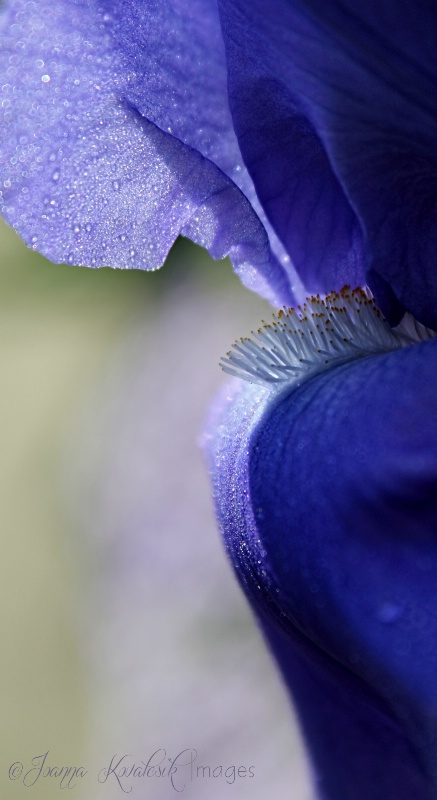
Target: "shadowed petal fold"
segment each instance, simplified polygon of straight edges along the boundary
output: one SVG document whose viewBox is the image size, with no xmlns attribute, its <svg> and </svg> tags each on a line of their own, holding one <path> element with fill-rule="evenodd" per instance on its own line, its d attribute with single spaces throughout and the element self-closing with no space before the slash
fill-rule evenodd
<svg viewBox="0 0 437 800">
<path fill-rule="evenodd" d="M 60 2 L 11 0 L 1 12 L 1 97 L 2 133 L 0 149 L 2 213 L 30 245 L 53 260 L 96 266 L 105 265 L 151 269 L 160 266 L 179 232 L 206 246 L 216 259 L 229 253 L 244 283 L 278 303 L 291 300 L 292 269 L 278 245 L 281 260 L 272 255 L 266 230 L 245 195 L 255 202 L 254 188 L 242 162 L 227 103 L 225 60 L 215 0 L 195 0 L 189 6 L 180 0 L 142 4 L 137 0 L 96 3 L 92 1 Z"/>
<path fill-rule="evenodd" d="M 358 3 L 354 0 L 273 0 L 267 14 L 263 2 L 246 3 L 241 0 L 219 0 L 229 67 L 230 104 L 241 150 L 269 219 L 285 244 L 307 288 L 326 291 L 346 283 L 369 283 L 386 315 L 399 318 L 401 304 L 425 324 L 437 328 L 436 211 L 437 167 L 437 4 L 430 2 L 413 3 L 409 0 Z"/>
<path fill-rule="evenodd" d="M 290 390 L 272 394 L 266 389 L 246 384 L 222 397 L 210 419 L 207 444 L 218 515 L 230 556 L 295 698 L 313 760 L 321 797 L 333 800 L 380 800 L 384 798 L 432 800 L 437 790 L 437 631 L 436 602 L 437 588 L 437 342 L 433 340 L 384 355 L 363 358 L 329 370 Z"/>
</svg>

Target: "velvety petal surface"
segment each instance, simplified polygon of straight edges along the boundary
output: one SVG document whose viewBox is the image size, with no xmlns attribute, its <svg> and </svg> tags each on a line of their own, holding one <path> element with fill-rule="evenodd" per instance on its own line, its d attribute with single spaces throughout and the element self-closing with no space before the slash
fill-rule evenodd
<svg viewBox="0 0 437 800">
<path fill-rule="evenodd" d="M 149 2 L 145 5 L 137 0 L 97 3 L 92 0 L 60 2 L 11 0 L 1 12 L 1 137 L 0 152 L 2 213 L 30 245 L 53 260 L 93 266 L 105 265 L 153 269 L 161 265 L 176 236 L 181 232 L 208 248 L 216 259 L 229 253 L 244 283 L 279 303 L 290 301 L 293 272 L 284 250 L 277 246 L 278 259 L 272 253 L 267 232 L 245 195 L 255 202 L 254 188 L 242 162 L 227 103 L 225 60 L 215 0 Z"/>
<path fill-rule="evenodd" d="M 320 796 L 332 800 L 382 800 L 386 798 L 431 800 L 437 792 L 437 587 L 437 342 L 433 340 L 388 354 L 363 358 L 332 369 L 280 394 L 247 384 L 227 390 L 212 412 L 206 439 L 218 515 L 230 556 L 244 589 L 264 629 L 295 699 L 313 760 Z"/>
<path fill-rule="evenodd" d="M 434 2 L 405 0 L 360 3 L 355 0 L 273 0 L 266 14 L 265 4 L 257 0 L 249 4 L 241 0 L 219 0 L 229 65 L 230 103 L 242 153 L 265 209 L 308 288 L 327 291 L 346 282 L 354 284 L 369 282 L 386 315 L 397 316 L 400 303 L 425 324 L 437 328 L 436 211 L 437 139 L 437 6 Z"/>
</svg>

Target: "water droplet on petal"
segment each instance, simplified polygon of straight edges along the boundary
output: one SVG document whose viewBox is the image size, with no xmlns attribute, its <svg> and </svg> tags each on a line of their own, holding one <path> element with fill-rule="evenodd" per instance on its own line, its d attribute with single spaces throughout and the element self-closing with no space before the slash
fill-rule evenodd
<svg viewBox="0 0 437 800">
<path fill-rule="evenodd" d="M 386 623 L 390 623 L 394 622 L 403 614 L 404 608 L 401 604 L 395 601 L 387 601 L 381 605 L 377 611 L 377 617 L 380 622 Z"/>
</svg>

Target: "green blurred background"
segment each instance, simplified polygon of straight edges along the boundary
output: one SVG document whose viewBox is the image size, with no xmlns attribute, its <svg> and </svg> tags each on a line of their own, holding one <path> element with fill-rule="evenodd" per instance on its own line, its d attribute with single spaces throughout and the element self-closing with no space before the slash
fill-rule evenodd
<svg viewBox="0 0 437 800">
<path fill-rule="evenodd" d="M 1 334 L 0 339 L 1 544 L 0 609 L 0 799 L 58 800 L 67 790 L 40 780 L 30 788 L 8 778 L 8 766 L 20 761 L 29 769 L 32 758 L 50 751 L 50 764 L 95 766 L 96 739 L 105 728 L 109 742 L 115 741 L 118 722 L 111 705 L 111 679 L 106 678 L 106 709 L 95 712 L 95 698 L 99 675 L 99 653 L 92 653 L 92 627 L 105 617 L 105 609 L 92 608 L 90 646 L 83 622 L 95 578 L 83 536 L 93 535 L 94 523 L 73 512 L 72 504 L 80 504 L 80 492 L 66 499 L 67 461 L 82 451 L 81 435 L 93 430 L 93 413 L 105 418 L 105 408 L 88 401 L 94 394 L 105 401 L 105 377 L 129 345 L 129 332 L 151 350 L 160 346 L 153 336 L 153 320 L 172 318 L 171 303 L 178 303 L 178 285 L 194 286 L 191 312 L 197 320 L 196 301 L 204 329 L 192 328 L 181 343 L 177 328 L 175 354 L 188 360 L 180 391 L 188 392 L 197 366 L 188 359 L 194 331 L 202 364 L 213 387 L 221 381 L 218 359 L 237 336 L 245 335 L 267 311 L 264 303 L 241 286 L 227 261 L 217 264 L 190 242 L 178 240 L 162 270 L 148 273 L 54 265 L 26 247 L 7 226 L 0 225 Z M 217 563 L 216 593 L 230 598 L 222 619 L 213 593 L 211 605 L 181 607 L 179 626 L 192 614 L 190 639 L 184 636 L 166 655 L 173 665 L 174 692 L 181 697 L 188 688 L 190 670 L 204 697 L 203 716 L 186 731 L 203 739 L 211 718 L 211 747 L 224 753 L 227 745 L 252 758 L 256 741 L 259 761 L 269 763 L 257 793 L 243 795 L 253 800 L 264 796 L 275 780 L 275 800 L 307 800 L 310 790 L 297 733 L 281 686 L 220 548 L 206 483 L 189 486 L 191 464 L 182 465 L 192 514 L 205 515 L 205 536 L 214 540 L 209 559 Z M 154 741 L 146 691 L 140 707 L 132 697 L 131 716 L 138 715 L 138 739 Z M 160 662 L 151 656 L 150 713 L 159 708 L 160 692 L 165 692 L 165 674 L 159 679 Z M 102 582 L 110 583 L 110 560 L 117 557 L 117 542 L 103 544 Z M 138 613 L 139 638 L 153 636 L 154 608 Z M 147 673 L 148 653 L 133 650 L 122 655 Z M 93 799 L 93 781 L 71 791 L 78 800 Z M 161 790 L 144 787 L 132 796 L 160 800 Z M 183 570 L 196 545 L 189 541 L 188 553 L 172 551 L 171 558 L 180 558 Z M 161 414 L 178 413 L 178 396 L 166 400 Z M 202 799 L 221 797 L 219 786 L 205 787 Z M 103 473 L 90 479 L 90 493 L 99 494 Z M 171 621 L 164 610 L 163 636 L 172 638 Z M 122 793 L 104 786 L 99 796 L 109 800 Z M 164 716 L 158 728 L 164 740 L 171 731 Z M 203 403 L 190 424 L 201 430 Z M 223 796 L 239 797 L 238 787 L 223 786 Z M 172 369 L 168 340 L 162 357 Z M 165 593 L 166 575 L 159 575 L 156 582 Z M 191 708 L 181 705 L 179 713 L 189 716 Z M 155 469 L 152 451 L 146 469 Z M 145 528 L 145 538 L 161 531 Z M 175 593 L 174 608 L 185 601 Z M 203 473 L 199 456 L 195 455 L 197 471 Z M 202 498 L 197 511 L 197 485 Z M 141 603 L 138 592 L 132 602 Z M 209 321 L 213 332 L 208 341 Z M 105 428 L 98 434 L 107 439 Z"/>
<path fill-rule="evenodd" d="M 159 302 L 169 284 L 177 278 L 177 264 L 181 251 L 189 251 L 192 270 L 199 269 L 203 256 L 190 243 L 179 243 L 165 270 L 151 274 L 105 269 L 100 270 L 54 265 L 27 248 L 4 223 L 0 228 L 1 333 L 0 340 L 1 409 L 0 420 L 1 463 L 0 498 L 2 552 L 0 586 L 1 698 L 0 737 L 0 798 L 28 795 L 22 784 L 9 782 L 6 767 L 17 760 L 29 764 L 32 757 L 50 749 L 53 763 L 82 763 L 87 749 L 87 675 L 83 664 L 73 602 L 80 590 L 79 568 L 74 550 L 64 536 L 70 525 L 60 494 L 59 474 L 68 426 L 74 418 L 76 405 L 94 376 L 110 358 L 118 339 L 137 316 L 147 314 L 153 303 Z M 48 787 L 39 782 L 30 790 L 34 800 L 46 799 Z M 211 280 L 223 280 L 217 273 Z"/>
</svg>

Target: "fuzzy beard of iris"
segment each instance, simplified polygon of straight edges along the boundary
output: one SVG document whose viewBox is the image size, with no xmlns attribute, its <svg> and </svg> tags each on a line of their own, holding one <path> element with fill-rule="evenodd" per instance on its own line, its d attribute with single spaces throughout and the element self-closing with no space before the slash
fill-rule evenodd
<svg viewBox="0 0 437 800">
<path fill-rule="evenodd" d="M 406 314 L 397 328 L 391 328 L 379 309 L 369 289 L 345 287 L 339 292 L 332 292 L 324 296 L 318 295 L 308 297 L 302 306 L 281 309 L 270 323 L 262 322 L 262 326 L 248 338 L 242 338 L 234 344 L 231 351 L 221 359 L 221 367 L 227 373 L 253 383 L 257 383 L 272 389 L 283 388 L 325 370 L 353 359 L 388 352 L 433 339 L 437 334 L 414 319 L 410 314 Z"/>
</svg>

